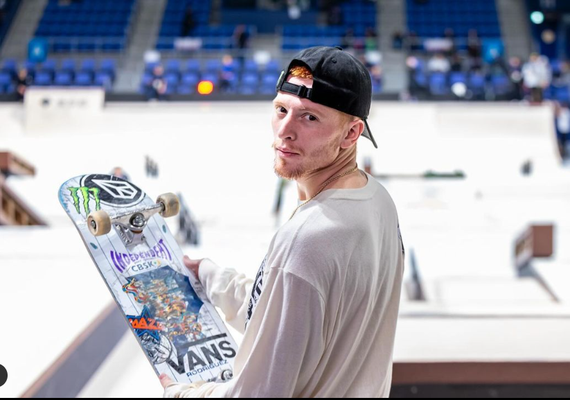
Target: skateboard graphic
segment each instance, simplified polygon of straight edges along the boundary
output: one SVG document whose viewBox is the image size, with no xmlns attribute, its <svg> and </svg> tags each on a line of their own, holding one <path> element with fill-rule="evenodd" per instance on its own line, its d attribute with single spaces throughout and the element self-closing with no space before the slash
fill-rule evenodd
<svg viewBox="0 0 570 400">
<path fill-rule="evenodd" d="M 157 374 L 165 373 L 177 382 L 190 383 L 201 381 L 224 381 L 233 378 L 233 361 L 237 351 L 237 346 L 213 305 L 207 301 L 204 288 L 182 263 L 183 254 L 163 218 L 178 214 L 180 204 L 177 197 L 172 193 L 161 195 L 155 203 L 140 189 L 130 182 L 110 175 L 91 174 L 70 179 L 60 187 L 59 200 L 78 230 L 91 256 L 127 322 Z"/>
</svg>

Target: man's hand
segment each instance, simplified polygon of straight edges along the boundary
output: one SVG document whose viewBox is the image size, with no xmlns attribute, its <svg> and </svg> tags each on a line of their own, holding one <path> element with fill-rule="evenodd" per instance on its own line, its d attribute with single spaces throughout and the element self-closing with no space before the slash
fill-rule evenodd
<svg viewBox="0 0 570 400">
<path fill-rule="evenodd" d="M 195 260 L 190 259 L 188 256 L 184 256 L 183 261 L 186 267 L 193 273 L 195 277 L 199 280 L 199 268 L 200 264 L 203 259 Z"/>
<path fill-rule="evenodd" d="M 164 389 L 166 389 L 169 384 L 174 382 L 169 376 L 163 373 L 159 377 L 160 382 Z"/>
<path fill-rule="evenodd" d="M 167 375 L 163 373 L 159 377 L 160 382 L 164 389 L 163 397 L 168 398 L 191 397 L 197 397 L 193 395 L 193 391 L 203 385 L 206 382 L 199 382 L 191 384 L 185 384 L 177 383 L 173 380 Z"/>
</svg>

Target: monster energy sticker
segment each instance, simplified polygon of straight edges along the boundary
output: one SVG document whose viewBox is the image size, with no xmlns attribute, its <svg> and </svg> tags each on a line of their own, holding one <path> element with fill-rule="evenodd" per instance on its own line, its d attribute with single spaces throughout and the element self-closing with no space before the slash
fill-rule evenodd
<svg viewBox="0 0 570 400">
<path fill-rule="evenodd" d="M 80 187 L 70 187 L 69 190 L 73 200 L 75 208 L 77 213 L 81 214 L 82 205 L 86 215 L 91 212 L 90 205 L 90 201 L 92 197 L 95 202 L 95 210 L 100 210 L 100 196 L 99 198 L 100 191 L 98 188 Z"/>
<path fill-rule="evenodd" d="M 145 195 L 138 187 L 127 181 L 111 175 L 89 175 L 82 177 L 80 186 L 92 189 L 97 189 L 100 203 L 117 207 L 130 207 L 138 204 L 144 199 Z"/>
</svg>

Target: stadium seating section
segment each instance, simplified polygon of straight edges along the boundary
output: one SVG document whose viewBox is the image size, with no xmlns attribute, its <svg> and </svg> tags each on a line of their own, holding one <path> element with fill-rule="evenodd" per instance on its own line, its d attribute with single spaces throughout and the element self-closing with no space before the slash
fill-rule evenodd
<svg viewBox="0 0 570 400">
<path fill-rule="evenodd" d="M 241 94 L 275 94 L 275 86 L 281 71 L 281 66 L 277 61 L 273 60 L 263 66 L 250 59 L 244 60 L 243 65 L 237 60 L 225 65 L 218 59 L 201 60 L 191 59 L 185 60 L 171 59 L 162 63 L 164 70 L 164 79 L 167 84 L 167 94 L 195 94 L 198 83 L 203 80 L 212 82 L 216 91 L 221 87 L 222 75 L 227 82 L 227 92 Z M 157 63 L 148 63 L 140 87 L 140 93 L 145 94 L 148 86 L 153 79 L 152 70 Z"/>
<path fill-rule="evenodd" d="M 236 27 L 235 25 L 226 25 L 210 26 L 209 23 L 211 8 L 210 0 L 169 0 L 164 15 L 156 47 L 159 50 L 171 50 L 175 48 L 175 39 L 182 37 L 186 37 L 201 38 L 201 49 L 206 50 L 218 50 L 232 48 L 232 37 Z M 193 24 L 193 28 L 185 32 L 185 20 L 188 10 L 191 10 Z"/>
<path fill-rule="evenodd" d="M 441 0 L 431 0 L 423 2 L 416 0 L 407 0 L 407 12 L 408 30 L 415 33 L 420 37 L 443 37 L 446 28 L 452 29 L 457 37 L 467 37 L 469 29 L 476 29 L 480 37 L 487 38 L 497 38 L 501 36 L 495 0 L 478 0 L 474 1 L 462 0 L 455 1 Z"/>
<path fill-rule="evenodd" d="M 15 90 L 15 79 L 19 68 L 26 68 L 34 78 L 33 86 L 80 86 L 84 87 L 93 86 L 98 86 L 103 87 L 107 90 L 111 88 L 116 76 L 116 62 L 112 59 L 108 59 L 97 62 L 93 59 L 84 59 L 79 63 L 72 59 L 64 59 L 59 64 L 53 60 L 48 59 L 44 63 L 38 64 L 27 62 L 20 64 L 13 60 L 6 60 L 0 64 L 0 94 L 12 94 Z"/>
<path fill-rule="evenodd" d="M 34 36 L 49 39 L 51 51 L 60 52 L 78 51 L 82 52 L 103 51 L 110 52 L 123 50 L 126 44 L 130 22 L 135 2 L 134 0 L 83 0 L 79 2 L 72 1 L 66 5 L 60 4 L 59 0 L 49 0 Z"/>
<path fill-rule="evenodd" d="M 340 46 L 344 44 L 343 38 L 350 29 L 355 39 L 363 41 L 367 30 L 371 29 L 376 33 L 378 30 L 376 21 L 377 13 L 376 5 L 370 1 L 358 0 L 353 0 L 342 3 L 341 8 L 341 24 L 337 26 L 326 26 L 322 27 L 312 26 L 286 25 L 283 29 L 283 33 L 282 50 L 298 50 L 316 45 L 323 45 Z"/>
</svg>

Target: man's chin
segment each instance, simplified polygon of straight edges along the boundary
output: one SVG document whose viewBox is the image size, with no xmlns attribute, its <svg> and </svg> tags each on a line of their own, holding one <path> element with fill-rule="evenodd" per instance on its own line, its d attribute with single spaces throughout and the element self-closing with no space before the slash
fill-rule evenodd
<svg viewBox="0 0 570 400">
<path fill-rule="evenodd" d="M 275 165 L 274 168 L 275 173 L 280 177 L 289 180 L 296 180 L 302 177 L 305 173 L 305 171 L 300 169 L 292 169 L 285 167 L 287 166 L 279 165 Z"/>
</svg>

